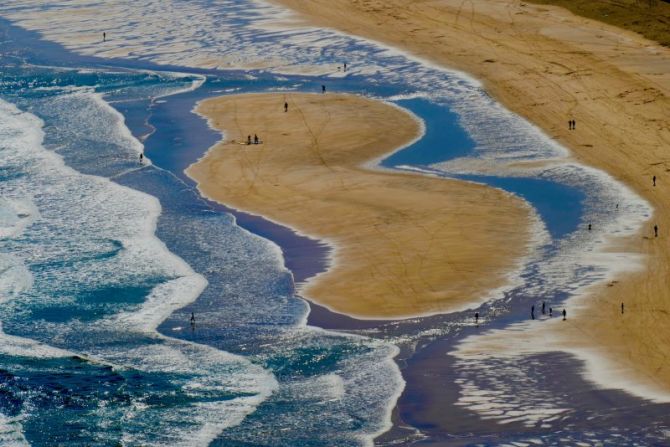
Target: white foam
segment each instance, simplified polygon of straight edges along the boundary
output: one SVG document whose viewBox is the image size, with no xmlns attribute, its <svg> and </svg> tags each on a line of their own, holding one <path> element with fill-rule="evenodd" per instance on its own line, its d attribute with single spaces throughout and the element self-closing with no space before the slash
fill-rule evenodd
<svg viewBox="0 0 670 447">
<path fill-rule="evenodd" d="M 131 360 L 134 367 L 146 372 L 181 374 L 195 377 L 182 385 L 182 391 L 195 396 L 204 395 L 215 395 L 219 392 L 240 393 L 242 397 L 235 397 L 229 400 L 196 402 L 190 406 L 173 408 L 165 421 L 164 429 L 170 430 L 184 421 L 192 420 L 200 427 L 187 433 L 175 433 L 170 445 L 185 446 L 209 445 L 224 429 L 237 425 L 261 403 L 265 400 L 277 389 L 278 385 L 273 376 L 259 366 L 253 365 L 241 357 L 207 346 L 161 337 L 164 343 L 147 345 L 121 351 L 113 349 L 100 351 L 96 354 L 121 365 L 128 364 Z M 152 432 L 126 434 L 126 441 L 132 444 L 153 445 L 162 445 L 162 442 L 156 442 Z M 141 422 L 144 416 L 146 408 L 139 407 L 125 415 L 126 423 Z M 254 390 L 254 394 L 249 394 L 249 390 Z"/>
<path fill-rule="evenodd" d="M 628 364 L 602 354 L 602 350 L 574 340 L 567 339 L 561 335 L 561 327 L 570 324 L 570 319 L 565 323 L 560 317 L 549 320 L 517 323 L 505 329 L 487 331 L 481 335 L 471 336 L 460 342 L 451 354 L 459 359 L 459 368 L 477 372 L 477 376 L 492 374 L 500 378 L 500 386 L 495 389 L 506 391 L 509 385 L 502 385 L 503 381 L 507 384 L 514 379 L 515 375 L 521 377 L 517 380 L 528 380 L 521 370 L 517 371 L 515 366 L 522 357 L 557 351 L 570 353 L 585 363 L 584 368 L 579 370 L 582 377 L 600 388 L 619 389 L 641 398 L 660 403 L 670 402 L 670 393 L 651 376 L 643 377 Z M 485 395 L 491 388 L 479 389 L 472 383 L 469 388 L 462 386 L 460 403 L 478 412 L 487 413 L 471 404 L 482 402 L 480 399 L 467 399 L 475 394 L 474 389 Z M 552 403 L 557 397 L 538 396 L 526 399 L 528 404 L 539 401 Z M 505 399 L 501 399 L 501 406 L 514 405 L 514 400 L 506 393 Z M 510 367 L 506 370 L 499 367 L 497 362 L 503 362 Z"/>
<path fill-rule="evenodd" d="M 67 330 L 82 331 L 109 329 L 128 334 L 135 332 L 155 337 L 155 342 L 139 348 L 128 348 L 114 344 L 90 345 L 85 352 L 71 352 L 29 339 L 2 334 L 1 352 L 9 355 L 37 357 L 57 357 L 78 355 L 100 363 L 144 371 L 192 373 L 212 392 L 242 393 L 242 397 L 194 405 L 204 407 L 201 412 L 186 408 L 162 416 L 160 423 L 169 424 L 172 416 L 200 427 L 195 432 L 171 434 L 174 445 L 191 445 L 213 439 L 225 428 L 239 423 L 273 392 L 277 385 L 271 374 L 247 360 L 209 347 L 160 336 L 152 330 L 170 313 L 195 299 L 207 283 L 182 260 L 170 252 L 154 234 L 161 207 L 154 197 L 123 187 L 103 178 L 80 174 L 65 165 L 60 157 L 42 147 L 43 134 L 41 121 L 32 114 L 21 112 L 13 105 L 0 100 L 0 133 L 3 137 L 0 149 L 4 165 L 24 168 L 26 175 L 3 183 L 3 203 L 17 204 L 16 197 L 25 197 L 30 190 L 41 197 L 33 205 L 40 213 L 32 213 L 33 221 L 22 228 L 31 238 L 23 244 L 22 259 L 8 255 L 0 257 L 7 265 L 0 275 L 1 296 L 7 301 L 32 299 L 33 280 L 24 263 L 68 260 L 88 252 L 97 253 L 103 240 L 118 241 L 119 249 L 115 256 L 104 261 L 82 264 L 66 273 L 68 282 L 86 282 L 88 286 L 113 284 L 136 275 L 174 277 L 155 288 L 135 316 L 128 312 L 90 326 L 85 322 L 70 322 Z M 105 128 L 95 130 L 104 133 L 105 141 L 114 141 L 123 147 L 141 150 L 141 145 L 131 136 L 119 114 L 111 109 L 99 95 L 79 92 L 52 99 L 63 105 L 88 105 L 96 110 L 83 109 L 84 113 L 107 119 Z M 146 412 L 137 407 L 125 415 L 129 423 L 142 420 Z M 61 304 L 48 290 L 39 290 L 34 299 Z M 42 324 L 47 334 L 59 329 L 57 324 Z M 66 278 L 53 278 L 48 287 L 58 287 Z M 72 106 L 65 109 L 74 114 L 83 110 Z M 140 443 L 151 446 L 152 439 L 144 439 Z M 76 214 L 77 226 L 72 228 L 72 219 Z M 193 383 L 191 379 L 184 384 L 186 388 Z"/>
<path fill-rule="evenodd" d="M 201 274 L 186 275 L 166 282 L 154 288 L 139 310 L 126 312 L 115 315 L 109 323 L 115 327 L 123 326 L 144 332 L 153 332 L 168 317 L 175 311 L 195 301 L 207 285 L 207 281 Z"/>
<path fill-rule="evenodd" d="M 21 422 L 23 417 L 19 416 L 11 417 L 1 414 L 0 415 L 0 444 L 4 447 L 29 447 L 30 445 L 23 433 L 23 428 Z"/>
<path fill-rule="evenodd" d="M 16 199 L 5 199 L 0 196 L 0 239 L 5 238 L 14 238 L 21 234 L 23 230 L 39 216 L 39 212 L 34 205 L 30 198 Z"/>
</svg>

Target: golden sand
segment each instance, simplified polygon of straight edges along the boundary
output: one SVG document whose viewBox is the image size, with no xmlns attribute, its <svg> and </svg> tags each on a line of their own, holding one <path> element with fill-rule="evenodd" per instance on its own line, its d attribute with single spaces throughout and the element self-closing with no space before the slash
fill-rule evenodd
<svg viewBox="0 0 670 447">
<path fill-rule="evenodd" d="M 187 170 L 188 175 L 196 180 L 203 195 L 235 208 L 264 216 L 315 238 L 327 241 L 334 247 L 334 262 L 330 269 L 303 284 L 301 294 L 338 312 L 365 318 L 388 318 L 412 316 L 453 310 L 485 298 L 487 291 L 506 284 L 509 272 L 527 251 L 531 211 L 523 201 L 501 191 L 480 185 L 413 174 L 385 172 L 362 166 L 415 139 L 421 131 L 419 123 L 409 114 L 398 107 L 352 95 L 272 94 L 254 94 L 219 97 L 202 102 L 196 110 L 210 119 L 212 126 L 225 132 L 226 140 L 216 146 L 202 159 Z M 264 144 L 254 145 L 241 144 L 250 135 L 258 134 Z M 288 114 L 283 109 L 285 100 L 290 104 Z"/>
<path fill-rule="evenodd" d="M 527 118 L 570 149 L 580 161 L 604 170 L 630 186 L 655 207 L 655 215 L 641 234 L 622 242 L 626 250 L 647 255 L 645 272 L 623 275 L 617 282 L 601 286 L 589 297 L 591 307 L 561 327 L 562 336 L 572 337 L 572 342 L 598 349 L 611 361 L 649 381 L 670 388 L 670 260 L 670 158 L 670 50 L 633 33 L 577 16 L 557 7 L 539 6 L 511 0 L 451 0 L 414 2 L 401 0 L 275 0 L 301 13 L 312 24 L 330 27 L 387 43 L 446 66 L 466 71 L 483 81 L 487 89 L 509 109 Z M 567 121 L 572 118 L 577 121 L 577 131 L 568 132 Z M 660 238 L 650 237 L 654 223 L 660 226 Z M 658 176 L 658 187 L 652 187 L 652 175 Z M 620 304 L 626 303 L 626 314 L 621 315 Z"/>
</svg>

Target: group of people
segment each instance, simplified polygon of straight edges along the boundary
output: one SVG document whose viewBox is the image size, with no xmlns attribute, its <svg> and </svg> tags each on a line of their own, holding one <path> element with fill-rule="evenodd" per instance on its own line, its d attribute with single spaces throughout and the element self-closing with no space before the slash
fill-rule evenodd
<svg viewBox="0 0 670 447">
<path fill-rule="evenodd" d="M 531 319 L 535 320 L 535 305 L 531 305 Z M 541 310 L 542 315 L 546 315 L 546 304 L 543 300 Z M 562 309 L 563 322 L 567 319 L 567 313 L 566 309 Z M 549 317 L 553 317 L 553 308 L 549 306 Z"/>
<path fill-rule="evenodd" d="M 248 135 L 247 142 L 246 144 L 248 145 L 255 144 L 260 144 L 261 142 L 259 138 L 255 133 L 253 139 L 253 144 L 251 135 Z"/>
<path fill-rule="evenodd" d="M 542 315 L 545 315 L 547 312 L 547 307 L 545 301 L 542 302 L 541 311 Z M 531 319 L 535 321 L 535 306 L 534 303 L 531 307 Z M 480 315 L 478 311 L 474 315 L 475 323 L 478 327 Z M 567 312 L 565 308 L 562 311 L 563 322 L 567 320 Z M 549 306 L 548 311 L 549 317 L 553 317 L 553 308 Z M 622 302 L 621 307 L 621 311 L 623 315 L 624 310 L 624 306 Z"/>
</svg>

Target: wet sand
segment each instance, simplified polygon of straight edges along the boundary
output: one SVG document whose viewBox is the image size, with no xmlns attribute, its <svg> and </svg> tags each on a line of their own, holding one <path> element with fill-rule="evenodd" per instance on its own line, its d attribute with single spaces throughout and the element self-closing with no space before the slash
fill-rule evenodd
<svg viewBox="0 0 670 447">
<path fill-rule="evenodd" d="M 206 197 L 240 210 L 263 216 L 327 243 L 334 249 L 331 268 L 299 286 L 301 294 L 331 310 L 364 319 L 390 319 L 449 311 L 476 304 L 486 297 L 487 291 L 506 284 L 510 273 L 528 249 L 531 212 L 525 203 L 509 194 L 486 186 L 413 174 L 384 172 L 363 166 L 414 140 L 421 132 L 421 126 L 408 112 L 384 103 L 351 95 L 278 94 L 229 95 L 202 102 L 196 110 L 208 118 L 212 127 L 224 131 L 225 139 L 186 171 Z M 246 146 L 247 135 L 257 133 L 263 144 Z M 288 114 L 283 111 L 284 100 L 290 104 Z"/>
<path fill-rule="evenodd" d="M 602 356 L 630 379 L 670 389 L 670 369 L 666 360 L 670 352 L 670 329 L 667 323 L 670 313 L 670 246 L 667 242 L 670 232 L 670 184 L 667 149 L 670 145 L 670 50 L 633 33 L 574 15 L 560 8 L 534 5 L 510 0 L 446 0 L 439 2 L 409 2 L 398 0 L 317 0 L 306 2 L 295 0 L 275 0 L 302 14 L 305 21 L 314 25 L 330 27 L 386 43 L 447 67 L 463 70 L 480 79 L 491 94 L 508 108 L 531 121 L 568 148 L 579 161 L 604 170 L 631 187 L 655 207 L 655 216 L 638 236 L 618 241 L 616 249 L 645 256 L 644 271 L 622 275 L 616 281 L 594 287 L 577 309 L 570 309 L 570 324 L 558 326 L 567 346 L 579 346 Z M 577 130 L 568 131 L 568 119 L 576 119 Z M 652 228 L 655 223 L 660 227 L 659 239 L 654 238 Z M 658 176 L 658 186 L 652 187 L 652 175 Z M 623 300 L 627 311 L 621 316 L 620 307 Z"/>
</svg>

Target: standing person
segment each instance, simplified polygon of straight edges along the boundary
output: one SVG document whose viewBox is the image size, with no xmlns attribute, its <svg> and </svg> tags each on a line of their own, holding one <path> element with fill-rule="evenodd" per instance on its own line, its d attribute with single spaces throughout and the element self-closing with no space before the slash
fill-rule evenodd
<svg viewBox="0 0 670 447">
<path fill-rule="evenodd" d="M 326 91 L 326 86 L 324 85 L 320 86 L 322 87 L 322 93 L 325 93 Z"/>
<path fill-rule="evenodd" d="M 284 108 L 285 114 L 288 110 L 288 104 L 286 101 L 284 104 Z"/>
<path fill-rule="evenodd" d="M 549 316 L 552 317 L 553 315 L 553 308 L 550 307 L 549 310 Z"/>
<path fill-rule="evenodd" d="M 478 324 L 479 314 L 479 312 L 475 312 L 475 323 Z"/>
<path fill-rule="evenodd" d="M 542 305 L 542 309 L 541 311 L 544 316 L 545 312 L 545 303 L 543 300 Z"/>
<path fill-rule="evenodd" d="M 251 145 L 251 135 L 248 135 L 247 141 L 247 145 Z"/>
<path fill-rule="evenodd" d="M 103 42 L 107 41 L 106 40 L 106 32 L 103 32 Z"/>
<path fill-rule="evenodd" d="M 531 317 L 534 321 L 535 317 L 535 307 L 533 304 L 531 307 Z"/>
<path fill-rule="evenodd" d="M 654 229 L 655 237 L 658 237 L 658 226 L 656 225 L 654 225 Z"/>
<path fill-rule="evenodd" d="M 195 325 L 195 317 L 193 312 L 191 313 L 190 322 L 191 326 L 194 327 Z"/>
<path fill-rule="evenodd" d="M 344 71 L 345 73 L 347 70 L 347 65 L 346 61 L 343 65 Z"/>
<path fill-rule="evenodd" d="M 621 306 L 621 314 L 624 314 L 624 304 L 622 301 Z"/>
<path fill-rule="evenodd" d="M 591 231 L 592 229 L 592 225 L 590 222 L 588 225 L 588 230 Z"/>
<path fill-rule="evenodd" d="M 259 139 L 257 135 L 258 134 L 254 134 L 254 144 L 259 144 Z"/>
<path fill-rule="evenodd" d="M 576 120 L 572 120 L 572 130 L 575 130 L 576 128 Z"/>
<path fill-rule="evenodd" d="M 141 165 L 143 162 L 143 157 L 144 159 L 143 153 L 140 153 L 139 157 L 139 161 Z"/>
<path fill-rule="evenodd" d="M 654 175 L 652 179 L 653 183 L 654 188 L 656 185 L 656 176 Z"/>
<path fill-rule="evenodd" d="M 567 315 L 567 313 L 565 309 L 563 309 L 562 313 L 563 317 L 563 321 L 566 321 Z"/>
</svg>

